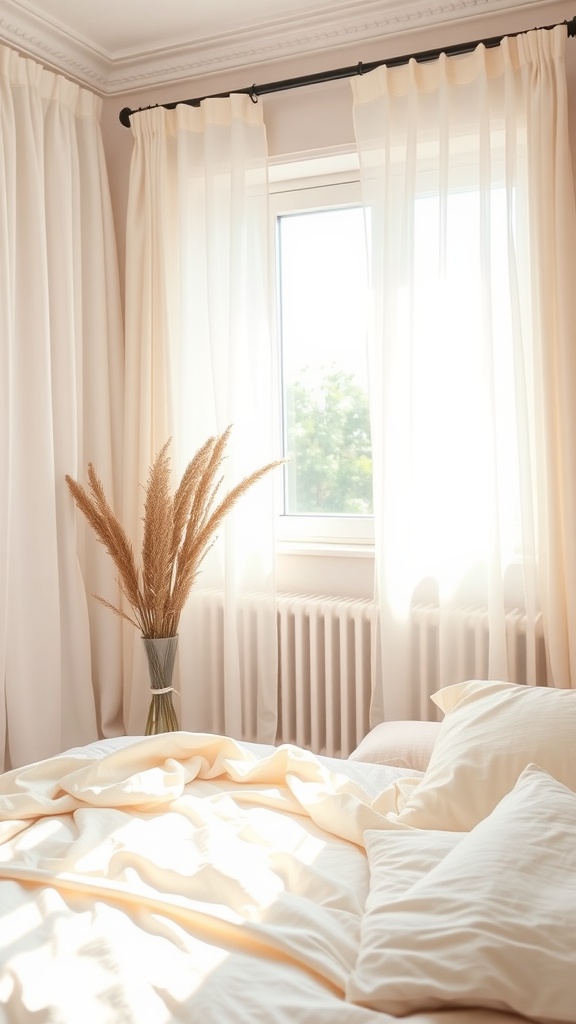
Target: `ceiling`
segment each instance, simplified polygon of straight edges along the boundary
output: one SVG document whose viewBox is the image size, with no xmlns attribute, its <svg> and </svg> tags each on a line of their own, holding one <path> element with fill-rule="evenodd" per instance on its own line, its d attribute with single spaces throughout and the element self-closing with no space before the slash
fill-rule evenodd
<svg viewBox="0 0 576 1024">
<path fill-rule="evenodd" d="M 149 86 L 301 55 L 322 49 L 331 50 L 365 40 L 508 10 L 525 9 L 543 0 L 459 0 L 445 3 L 440 0 L 0 0 L 0 39 L 104 95 L 130 93 Z"/>
</svg>

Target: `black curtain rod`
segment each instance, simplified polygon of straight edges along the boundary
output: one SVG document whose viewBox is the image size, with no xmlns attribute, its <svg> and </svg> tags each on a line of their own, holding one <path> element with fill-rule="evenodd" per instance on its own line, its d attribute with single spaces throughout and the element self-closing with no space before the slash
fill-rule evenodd
<svg viewBox="0 0 576 1024">
<path fill-rule="evenodd" d="M 160 106 L 170 110 L 181 104 L 198 106 L 206 99 L 228 97 L 232 94 L 247 94 L 256 102 L 259 96 L 351 77 L 364 74 L 384 65 L 391 67 L 407 64 L 411 59 L 421 62 L 437 59 L 443 54 L 450 56 L 468 53 L 480 45 L 490 48 L 500 45 L 504 38 L 523 34 L 526 30 L 474 41 L 366 63 L 359 62 L 355 65 L 260 85 L 256 84 L 243 88 L 196 98 L 151 105 L 133 110 L 127 107 L 120 110 L 119 121 L 126 127 L 130 127 L 130 119 L 133 114 Z M 576 16 L 559 24 L 566 25 L 568 37 L 576 37 Z M 545 26 L 545 30 L 554 29 L 557 25 Z"/>
</svg>

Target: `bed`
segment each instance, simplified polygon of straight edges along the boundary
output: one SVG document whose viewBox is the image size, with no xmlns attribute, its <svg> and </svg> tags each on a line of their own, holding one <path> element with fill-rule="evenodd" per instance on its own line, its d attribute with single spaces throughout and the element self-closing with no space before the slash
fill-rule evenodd
<svg viewBox="0 0 576 1024">
<path fill-rule="evenodd" d="M 508 683 L 471 681 L 442 689 L 433 698 L 444 717 L 438 725 L 421 727 L 415 750 L 407 724 L 379 726 L 347 761 L 318 756 L 294 746 L 269 747 L 187 732 L 103 740 L 0 776 L 0 1024 L 382 1024 L 400 1018 L 408 1024 L 503 1024 L 576 1022 L 576 691 L 533 688 Z"/>
</svg>

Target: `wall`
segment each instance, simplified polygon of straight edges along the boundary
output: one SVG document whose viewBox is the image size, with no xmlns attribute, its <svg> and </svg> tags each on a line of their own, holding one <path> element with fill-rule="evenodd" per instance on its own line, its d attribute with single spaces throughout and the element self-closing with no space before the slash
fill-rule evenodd
<svg viewBox="0 0 576 1024">
<path fill-rule="evenodd" d="M 296 59 L 265 63 L 252 67 L 115 96 L 104 101 L 102 127 L 109 171 L 121 267 L 124 262 L 124 235 L 132 139 L 131 132 L 120 124 L 118 114 L 123 107 L 134 109 L 148 105 L 206 95 L 323 71 L 430 49 L 558 23 L 576 16 L 576 0 L 573 5 L 563 0 L 556 2 L 530 3 L 522 5 L 514 12 L 443 23 L 432 30 L 410 32 L 376 39 L 355 49 L 348 46 Z M 271 161 L 281 161 L 297 154 L 308 154 L 323 150 L 338 152 L 354 150 L 350 81 L 342 80 L 262 97 Z M 366 551 L 354 556 L 349 552 L 314 554 L 302 551 L 278 556 L 278 584 L 281 589 L 371 597 L 373 588 L 373 561 Z M 576 168 L 576 38 L 568 42 L 567 61 L 570 131 L 573 161 Z"/>
</svg>

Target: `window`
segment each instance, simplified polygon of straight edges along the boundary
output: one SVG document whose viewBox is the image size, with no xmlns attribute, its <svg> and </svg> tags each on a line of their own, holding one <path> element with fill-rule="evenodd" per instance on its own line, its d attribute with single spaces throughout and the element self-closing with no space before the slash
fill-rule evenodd
<svg viewBox="0 0 576 1024">
<path fill-rule="evenodd" d="M 445 231 L 440 226 L 442 214 L 438 195 L 421 194 L 414 204 L 414 262 L 411 282 L 399 297 L 398 329 L 401 338 L 410 339 L 412 396 L 410 451 L 405 454 L 411 465 L 414 535 L 419 539 L 412 552 L 415 563 L 435 577 L 453 561 L 455 579 L 463 566 L 486 560 L 494 510 L 493 491 L 499 494 L 501 547 L 511 561 L 519 541 L 519 490 L 513 350 L 510 294 L 507 199 L 505 187 L 495 182 L 483 207 L 478 189 L 461 187 L 448 192 Z M 480 261 L 483 218 L 489 222 L 490 252 L 484 266 L 489 268 L 489 281 Z"/>
<path fill-rule="evenodd" d="M 465 168 L 457 187 L 448 194 L 445 252 L 439 245 L 441 212 L 437 195 L 424 178 L 414 208 L 414 257 L 410 282 L 398 282 L 396 327 L 413 362 L 410 438 L 414 502 L 423 519 L 417 531 L 423 548 L 443 554 L 458 547 L 459 540 L 445 508 L 460 509 L 465 536 L 480 542 L 490 511 L 481 495 L 490 493 L 489 481 L 494 471 L 488 439 L 490 417 L 496 414 L 498 431 L 498 488 L 510 511 L 501 537 L 511 551 L 517 539 L 517 462 L 514 445 L 515 421 L 509 285 L 507 270 L 507 221 L 505 188 L 495 182 L 490 198 L 492 287 L 491 324 L 496 365 L 487 366 L 483 338 L 483 281 L 478 262 L 481 215 L 478 190 L 466 182 Z M 368 302 L 366 219 L 358 181 L 315 184 L 309 181 L 276 191 L 272 198 L 273 213 L 277 320 L 281 370 L 281 413 L 284 453 L 290 458 L 284 476 L 281 539 L 367 544 L 373 540 L 371 451 L 366 338 Z M 500 385 L 498 410 L 491 409 L 485 377 L 495 372 Z M 486 478 L 486 485 L 476 497 L 473 516 L 468 504 L 474 481 Z M 395 446 L 399 454 L 406 439 L 395 431 Z M 437 509 L 430 495 L 444 495 Z"/>
<path fill-rule="evenodd" d="M 289 460 L 284 474 L 282 538 L 363 543 L 372 538 L 372 469 L 367 382 L 366 319 L 367 265 L 364 210 L 360 202 L 360 187 L 358 181 L 317 186 L 299 187 L 277 193 L 273 198 L 277 326 L 279 339 L 283 446 Z"/>
</svg>

